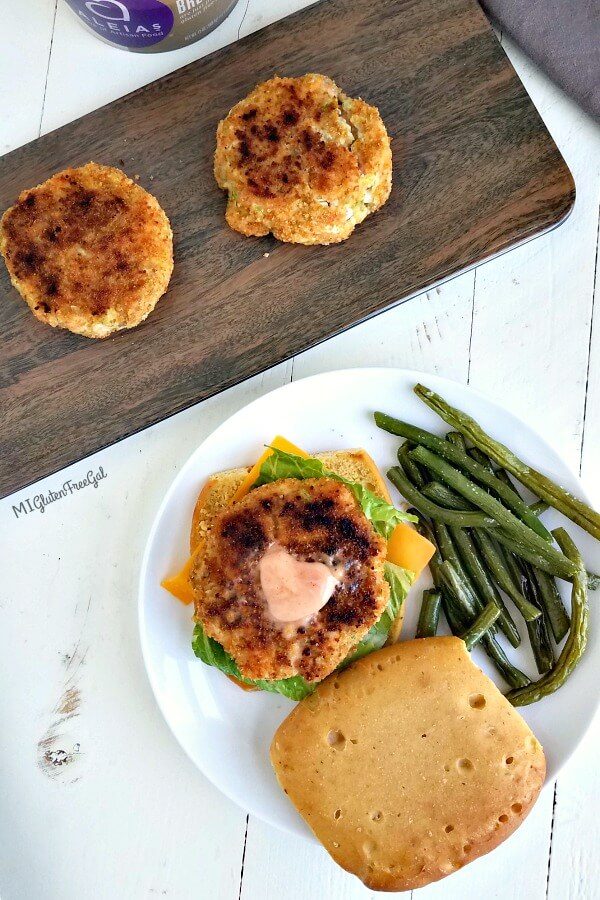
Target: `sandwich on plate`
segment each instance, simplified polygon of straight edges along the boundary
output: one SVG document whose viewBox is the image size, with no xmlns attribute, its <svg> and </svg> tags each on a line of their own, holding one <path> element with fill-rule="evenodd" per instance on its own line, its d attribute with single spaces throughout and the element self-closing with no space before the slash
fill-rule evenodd
<svg viewBox="0 0 600 900">
<path fill-rule="evenodd" d="M 277 436 L 252 468 L 231 469 L 211 476 L 200 492 L 191 520 L 190 557 L 180 573 L 164 580 L 163 586 L 182 601 L 194 604 L 193 652 L 205 663 L 217 668 L 246 688 L 278 692 L 296 701 L 308 696 L 327 675 L 397 639 L 402 621 L 404 601 L 411 585 L 431 558 L 434 547 L 411 527 L 412 516 L 393 506 L 385 484 L 369 454 L 359 449 L 328 452 L 310 456 L 283 438 Z"/>
</svg>

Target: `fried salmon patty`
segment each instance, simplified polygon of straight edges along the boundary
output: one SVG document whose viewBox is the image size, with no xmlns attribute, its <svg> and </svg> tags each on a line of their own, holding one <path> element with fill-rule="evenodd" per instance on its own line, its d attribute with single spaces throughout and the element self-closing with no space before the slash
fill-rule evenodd
<svg viewBox="0 0 600 900">
<path fill-rule="evenodd" d="M 248 678 L 274 680 L 301 674 L 307 681 L 321 680 L 336 668 L 355 645 L 381 616 L 389 600 L 389 588 L 384 576 L 386 541 L 376 534 L 347 486 L 331 479 L 298 480 L 286 479 L 257 488 L 225 510 L 216 520 L 208 536 L 205 550 L 197 559 L 191 573 L 191 581 L 195 596 L 195 613 L 208 635 L 218 641 L 234 658 L 243 676 Z M 261 558 L 272 544 L 278 544 L 298 560 L 326 563 L 339 573 L 339 582 L 327 603 L 305 623 L 278 623 L 271 616 L 261 587 L 259 565 Z"/>
<path fill-rule="evenodd" d="M 298 78 L 273 78 L 261 84 L 234 107 L 218 127 L 214 169 L 218 185 L 229 193 L 225 219 L 232 228 L 246 235 L 263 236 L 270 232 L 281 241 L 306 244 L 330 244 L 346 239 L 358 223 L 385 203 L 391 191 L 392 163 L 390 140 L 378 110 L 361 100 L 347 97 L 330 78 L 315 73 Z"/>
<path fill-rule="evenodd" d="M 65 169 L 37 187 L 24 191 L 0 221 L 0 245 L 12 282 L 39 320 L 92 338 L 103 338 L 115 331 L 137 325 L 149 314 L 167 288 L 173 268 L 173 241 L 169 221 L 156 199 L 118 170 L 92 162 L 80 168 Z"/>
</svg>

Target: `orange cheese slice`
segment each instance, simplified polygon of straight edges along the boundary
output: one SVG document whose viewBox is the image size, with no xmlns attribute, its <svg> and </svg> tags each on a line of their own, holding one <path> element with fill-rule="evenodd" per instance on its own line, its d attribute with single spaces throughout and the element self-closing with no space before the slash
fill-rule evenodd
<svg viewBox="0 0 600 900">
<path fill-rule="evenodd" d="M 191 604 L 194 599 L 190 578 L 193 563 L 204 543 L 200 543 L 188 559 L 181 570 L 173 576 L 165 578 L 160 585 L 182 602 L 187 605 Z"/>
<path fill-rule="evenodd" d="M 400 523 L 395 528 L 388 542 L 388 548 L 387 557 L 388 561 L 413 572 L 416 580 L 435 553 L 435 547 L 431 542 L 421 535 L 412 527 L 405 523 Z"/>
</svg>

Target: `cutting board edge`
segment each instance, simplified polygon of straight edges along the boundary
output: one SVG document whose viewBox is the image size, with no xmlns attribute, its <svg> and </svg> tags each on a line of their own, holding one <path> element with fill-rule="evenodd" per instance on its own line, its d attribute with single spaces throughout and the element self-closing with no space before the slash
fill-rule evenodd
<svg viewBox="0 0 600 900">
<path fill-rule="evenodd" d="M 0 500 L 5 500 L 55 475 L 116 445 L 180 414 L 256 376 L 288 361 L 301 353 L 318 346 L 361 325 L 368 321 L 409 301 L 420 295 L 426 290 L 435 289 L 471 271 L 476 268 L 553 231 L 564 223 L 569 217 L 574 207 L 576 191 L 574 179 L 565 161 L 565 168 L 572 183 L 572 191 L 567 209 L 552 223 L 536 231 L 521 240 L 487 256 L 468 266 L 450 274 L 394 301 L 385 307 L 374 312 L 301 349 L 274 361 L 271 365 L 232 380 L 198 399 L 186 403 L 169 413 L 130 431 L 125 432 L 89 453 L 78 456 L 66 464 L 51 469 L 14 489 L 6 490 L 0 475 Z"/>
</svg>

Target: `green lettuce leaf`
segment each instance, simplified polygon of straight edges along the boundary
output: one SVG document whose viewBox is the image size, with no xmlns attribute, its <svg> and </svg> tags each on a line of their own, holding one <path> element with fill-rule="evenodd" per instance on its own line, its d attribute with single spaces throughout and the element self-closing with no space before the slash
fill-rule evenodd
<svg viewBox="0 0 600 900">
<path fill-rule="evenodd" d="M 391 627 L 402 607 L 414 579 L 414 574 L 390 562 L 386 562 L 384 575 L 390 587 L 390 599 L 383 614 L 344 661 L 342 667 L 384 646 Z"/>
<path fill-rule="evenodd" d="M 407 514 L 397 509 L 360 484 L 352 482 L 326 469 L 322 462 L 314 458 L 304 458 L 273 447 L 273 452 L 262 465 L 255 487 L 285 478 L 332 478 L 347 485 L 377 533 L 388 539 L 399 522 L 416 521 L 416 517 Z M 246 684 L 254 686 L 258 689 L 281 694 L 296 702 L 313 693 L 317 684 L 310 684 L 300 676 L 273 681 L 247 679 L 242 676 L 234 660 L 217 641 L 207 636 L 201 624 L 196 624 L 192 642 L 193 651 L 199 659 Z M 390 587 L 390 599 L 384 613 L 338 668 L 344 668 L 352 662 L 384 646 L 391 627 L 401 609 L 414 578 L 413 573 L 389 562 L 385 562 L 385 577 Z"/>
<path fill-rule="evenodd" d="M 331 478 L 344 484 L 351 490 L 364 513 L 371 522 L 375 531 L 386 539 L 390 537 L 396 525 L 402 522 L 417 522 L 416 517 L 394 507 L 360 484 L 351 481 L 327 469 L 321 461 L 310 457 L 306 459 L 276 448 L 271 448 L 273 452 L 264 462 L 253 488 L 285 478 L 307 479 L 312 478 Z"/>
<path fill-rule="evenodd" d="M 194 654 L 206 664 L 215 667 L 227 675 L 232 676 L 245 684 L 254 686 L 258 689 L 281 694 L 295 701 L 299 701 L 313 692 L 316 686 L 308 683 L 301 675 L 274 681 L 248 679 L 242 676 L 237 665 L 234 660 L 217 641 L 207 636 L 201 624 L 197 623 L 194 628 L 192 647 Z"/>
</svg>

